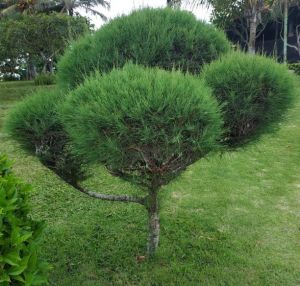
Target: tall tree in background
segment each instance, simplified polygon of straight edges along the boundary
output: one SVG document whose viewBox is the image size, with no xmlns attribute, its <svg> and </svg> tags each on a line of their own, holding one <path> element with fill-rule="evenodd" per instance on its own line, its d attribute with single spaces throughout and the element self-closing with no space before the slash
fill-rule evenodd
<svg viewBox="0 0 300 286">
<path fill-rule="evenodd" d="M 246 33 L 247 31 L 245 42 L 247 46 L 249 54 L 255 54 L 255 48 L 256 40 L 258 32 L 258 28 L 262 22 L 262 12 L 268 8 L 268 1 L 262 0 L 191 0 L 189 2 L 195 5 L 201 5 L 205 4 L 213 7 L 213 21 L 216 22 L 218 26 L 222 26 L 223 27 L 230 22 L 231 23 L 237 19 L 246 19 Z"/>
<path fill-rule="evenodd" d="M 283 7 L 284 13 L 284 18 L 283 16 L 284 24 L 284 38 L 283 53 L 283 57 L 284 63 L 287 63 L 287 53 L 288 35 L 288 11 L 289 9 L 288 4 L 288 0 L 283 0 L 283 4 L 284 8 Z"/>
</svg>

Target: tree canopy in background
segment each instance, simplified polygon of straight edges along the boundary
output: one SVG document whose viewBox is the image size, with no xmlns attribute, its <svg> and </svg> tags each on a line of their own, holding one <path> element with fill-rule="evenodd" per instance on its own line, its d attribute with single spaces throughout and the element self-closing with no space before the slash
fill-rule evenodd
<svg viewBox="0 0 300 286">
<path fill-rule="evenodd" d="M 22 61 L 27 68 L 27 74 L 28 78 L 33 77 L 35 72 L 33 67 L 37 67 L 38 71 L 49 72 L 53 72 L 53 64 L 72 40 L 76 39 L 89 31 L 89 25 L 86 18 L 78 16 L 72 17 L 65 14 L 56 13 L 52 13 L 48 15 L 44 14 L 38 14 L 27 16 L 21 16 L 15 19 L 2 19 L 0 22 L 0 62 L 4 63 L 8 60 L 9 63 L 16 63 L 10 65 L 14 67 Z M 6 66 L 2 64 L 2 69 Z"/>
</svg>

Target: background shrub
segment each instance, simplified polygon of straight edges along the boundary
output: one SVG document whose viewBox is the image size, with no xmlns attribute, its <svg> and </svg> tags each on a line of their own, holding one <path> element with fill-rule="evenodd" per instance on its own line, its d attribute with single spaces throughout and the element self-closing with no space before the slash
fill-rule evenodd
<svg viewBox="0 0 300 286">
<path fill-rule="evenodd" d="M 42 230 L 42 224 L 32 220 L 29 215 L 30 208 L 28 204 L 28 194 L 30 190 L 30 186 L 22 184 L 11 172 L 10 166 L 5 156 L 0 155 L 0 254 L 0 283 L 2 286 L 9 285 L 45 285 L 47 281 L 46 274 L 49 268 L 48 264 L 37 258 L 38 251 L 38 247 L 37 243 Z"/>
<path fill-rule="evenodd" d="M 85 179 L 83 159 L 72 154 L 72 147 L 69 143 L 68 137 L 58 117 L 57 108 L 65 98 L 60 93 L 55 90 L 53 91 L 39 91 L 35 94 L 27 98 L 12 109 L 6 122 L 6 130 L 13 138 L 21 144 L 23 148 L 33 154 L 37 155 L 41 162 L 73 186 L 76 182 Z"/>
<path fill-rule="evenodd" d="M 230 49 L 230 45 L 223 32 L 219 31 L 211 25 L 198 21 L 191 13 L 178 10 L 168 9 L 149 9 L 134 11 L 131 15 L 119 17 L 106 25 L 99 30 L 93 35 L 89 35 L 72 45 L 59 62 L 58 69 L 58 82 L 61 87 L 68 88 L 75 88 L 79 84 L 83 82 L 85 76 L 89 74 L 96 69 L 101 72 L 108 72 L 114 67 L 121 67 L 129 60 L 136 63 L 152 67 L 156 66 L 165 69 L 170 70 L 174 68 L 179 68 L 183 71 L 188 71 L 192 73 L 198 73 L 202 65 L 216 59 L 222 54 L 227 53 Z"/>
<path fill-rule="evenodd" d="M 54 74 L 46 73 L 42 73 L 38 75 L 37 75 L 35 79 L 34 80 L 34 84 L 37 85 L 54 85 L 56 82 L 56 78 Z"/>
<path fill-rule="evenodd" d="M 284 111 L 291 103 L 294 93 L 294 88 L 293 77 L 284 65 L 278 64 L 271 59 L 260 56 L 252 56 L 238 52 L 227 55 L 212 63 L 203 69 L 202 76 L 206 82 L 213 90 L 214 94 L 223 106 L 225 126 L 227 130 L 225 141 L 230 144 L 234 144 L 247 139 L 263 128 L 267 124 L 279 121 Z"/>
<path fill-rule="evenodd" d="M 293 71 L 296 73 L 294 74 L 300 75 L 300 63 L 291 63 L 293 64 L 288 64 L 288 68 Z"/>
<path fill-rule="evenodd" d="M 103 76 L 98 75 L 89 79 L 69 95 L 61 110 L 62 121 L 73 142 L 77 153 L 81 156 L 85 156 L 88 162 L 93 163 L 97 162 L 103 164 L 115 174 L 153 189 L 153 180 L 156 180 L 156 187 L 166 183 L 174 177 L 187 166 L 215 149 L 222 130 L 222 122 L 219 107 L 216 100 L 212 97 L 211 92 L 202 82 L 189 75 L 184 75 L 179 72 L 167 72 L 156 68 L 151 69 L 129 64 L 121 70 L 117 69 Z"/>
</svg>

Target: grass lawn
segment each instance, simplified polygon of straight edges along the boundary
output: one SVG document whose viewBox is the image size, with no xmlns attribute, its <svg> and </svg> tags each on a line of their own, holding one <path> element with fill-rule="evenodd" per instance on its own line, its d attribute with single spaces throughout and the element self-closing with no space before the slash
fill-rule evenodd
<svg viewBox="0 0 300 286">
<path fill-rule="evenodd" d="M 275 133 L 263 136 L 256 142 L 242 149 L 220 155 L 212 155 L 206 160 L 201 160 L 189 168 L 179 178 L 163 188 L 160 194 L 161 206 L 161 243 L 155 260 L 137 264 L 136 256 L 144 254 L 147 235 L 147 213 L 140 205 L 99 201 L 86 197 L 65 184 L 56 176 L 40 164 L 36 159 L 22 152 L 2 131 L 0 145 L 0 152 L 7 153 L 14 164 L 15 173 L 25 181 L 31 183 L 36 191 L 31 196 L 34 218 L 46 220 L 47 226 L 43 236 L 42 255 L 54 266 L 50 276 L 50 284 L 57 286 L 79 286 L 134 285 L 169 286 L 228 285 L 295 286 L 300 284 L 300 88 L 299 98 Z M 138 191 L 135 187 L 109 175 L 99 167 L 86 184 L 95 191 L 133 194 Z M 10 107 L 18 101 L 34 87 L 31 83 L 0 83 L 0 126 Z"/>
</svg>

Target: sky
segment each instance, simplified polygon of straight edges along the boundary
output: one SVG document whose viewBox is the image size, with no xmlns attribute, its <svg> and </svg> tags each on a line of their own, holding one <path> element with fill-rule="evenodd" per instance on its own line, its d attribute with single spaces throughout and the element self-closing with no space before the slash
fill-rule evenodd
<svg viewBox="0 0 300 286">
<path fill-rule="evenodd" d="M 114 17 L 119 16 L 123 14 L 129 14 L 131 11 L 145 7 L 165 7 L 167 0 L 111 0 L 111 7 L 109 11 L 99 8 L 99 11 L 103 12 L 109 19 L 113 19 Z M 210 15 L 210 10 L 203 6 L 197 7 L 191 7 L 191 5 L 183 5 L 182 9 L 191 11 L 195 14 L 197 18 L 205 21 L 209 21 Z M 98 28 L 103 24 L 102 20 L 98 17 L 88 15 L 91 19 L 96 28 Z"/>
</svg>

